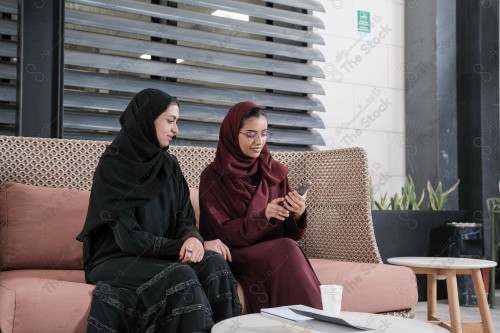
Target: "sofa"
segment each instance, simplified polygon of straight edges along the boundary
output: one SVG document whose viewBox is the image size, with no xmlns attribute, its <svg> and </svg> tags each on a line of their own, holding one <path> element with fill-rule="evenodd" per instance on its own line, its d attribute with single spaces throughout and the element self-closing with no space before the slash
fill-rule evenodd
<svg viewBox="0 0 500 333">
<path fill-rule="evenodd" d="M 82 244 L 74 240 L 84 223 L 94 169 L 107 142 L 97 141 L 0 136 L 0 331 L 4 333 L 13 332 L 82 332 L 86 330 L 93 286 L 85 283 L 82 262 Z M 415 275 L 410 268 L 382 264 L 372 226 L 370 204 L 370 186 L 366 153 L 360 147 L 320 151 L 288 152 L 273 152 L 274 157 L 289 167 L 292 185 L 306 180 L 313 184 L 308 195 L 308 229 L 306 237 L 299 242 L 309 259 L 322 284 L 340 284 L 344 286 L 342 310 L 388 314 L 411 317 L 418 298 Z M 215 149 L 189 146 L 171 146 L 170 151 L 177 156 L 190 187 L 193 206 L 198 215 L 198 195 L 197 188 L 201 171 L 214 157 Z M 240 291 L 240 296 L 244 303 L 244 294 Z"/>
</svg>

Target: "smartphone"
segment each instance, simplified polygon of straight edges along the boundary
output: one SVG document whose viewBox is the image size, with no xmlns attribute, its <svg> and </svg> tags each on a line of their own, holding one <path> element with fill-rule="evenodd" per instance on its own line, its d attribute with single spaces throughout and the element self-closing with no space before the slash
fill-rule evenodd
<svg viewBox="0 0 500 333">
<path fill-rule="evenodd" d="M 303 195 L 306 191 L 308 189 L 311 187 L 311 184 L 307 182 L 302 182 L 294 189 L 299 193 L 297 194 Z"/>
</svg>

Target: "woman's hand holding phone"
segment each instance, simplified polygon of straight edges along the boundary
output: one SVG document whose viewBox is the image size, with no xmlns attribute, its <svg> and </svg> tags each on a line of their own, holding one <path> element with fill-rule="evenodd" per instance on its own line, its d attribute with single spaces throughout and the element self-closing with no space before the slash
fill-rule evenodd
<svg viewBox="0 0 500 333">
<path fill-rule="evenodd" d="M 301 194 L 301 196 L 305 194 L 307 190 L 311 187 L 311 184 L 307 182 L 303 182 L 299 184 L 295 189 L 300 196 Z"/>
<path fill-rule="evenodd" d="M 285 201 L 285 198 L 281 197 L 282 198 L 277 198 L 268 203 L 268 204 L 265 210 L 265 215 L 268 220 L 272 218 L 278 219 L 278 220 L 282 221 L 286 220 L 284 219 L 289 216 L 289 211 L 279 204 Z"/>
<path fill-rule="evenodd" d="M 285 196 L 285 200 L 283 206 L 285 208 L 289 211 L 294 213 L 296 219 L 299 219 L 305 211 L 306 206 L 305 204 L 307 195 L 307 191 L 311 184 L 309 183 L 302 183 L 298 185 L 294 191 L 290 192 Z"/>
<path fill-rule="evenodd" d="M 267 206 L 265 211 L 265 215 L 268 220 L 275 218 L 279 220 L 284 221 L 286 217 L 288 217 L 290 212 L 294 213 L 296 219 L 299 219 L 305 211 L 305 204 L 307 195 L 307 191 L 311 184 L 309 183 L 300 183 L 295 190 L 288 193 L 285 197 L 277 198 L 271 201 Z"/>
</svg>

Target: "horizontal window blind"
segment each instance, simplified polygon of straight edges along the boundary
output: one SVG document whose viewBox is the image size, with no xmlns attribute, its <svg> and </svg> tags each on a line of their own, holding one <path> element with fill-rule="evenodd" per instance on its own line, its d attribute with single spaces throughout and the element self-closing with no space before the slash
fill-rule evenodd
<svg viewBox="0 0 500 333">
<path fill-rule="evenodd" d="M 311 78 L 324 78 L 322 68 L 312 63 L 324 61 L 324 57 L 312 44 L 323 44 L 322 37 L 311 30 L 325 26 L 312 12 L 324 10 L 317 1 L 258 1 L 215 0 L 143 1 L 122 0 L 116 1 L 66 0 L 64 44 L 64 97 L 63 138 L 112 140 L 119 128 L 118 118 L 133 95 L 140 90 L 148 87 L 157 88 L 178 97 L 181 104 L 180 132 L 174 144 L 212 146 L 217 143 L 220 124 L 230 106 L 240 101 L 251 100 L 267 110 L 269 117 L 269 125 L 274 134 L 269 143 L 272 150 L 309 149 L 314 145 L 324 145 L 323 139 L 314 129 L 325 127 L 315 112 L 324 112 L 324 106 L 311 95 L 324 93 L 322 87 Z M 1 1 L 0 6 L 2 17 L 0 24 L 0 85 L 0 133 L 13 133 L 16 119 L 16 77 L 17 5 L 15 1 Z"/>
<path fill-rule="evenodd" d="M 0 13 L 1 17 L 0 24 L 0 135 L 15 135 L 16 107 L 16 78 L 17 30 L 16 1 L 8 2 L 0 1 Z"/>
</svg>

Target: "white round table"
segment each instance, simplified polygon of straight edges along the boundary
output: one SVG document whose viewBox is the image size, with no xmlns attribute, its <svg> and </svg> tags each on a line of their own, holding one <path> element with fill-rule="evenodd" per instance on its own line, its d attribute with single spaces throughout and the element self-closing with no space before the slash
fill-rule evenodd
<svg viewBox="0 0 500 333">
<path fill-rule="evenodd" d="M 317 320 L 294 321 L 263 313 L 245 315 L 224 320 L 216 324 L 211 331 L 213 333 L 253 333 L 257 332 L 262 333 L 292 333 L 296 332 L 319 333 L 375 332 L 396 333 L 443 333 L 448 331 L 435 325 L 413 319 L 402 318 L 389 315 L 384 315 L 354 312 L 341 312 L 341 317 L 360 326 L 376 328 L 371 331 L 362 331 L 355 328 L 337 325 Z"/>
<path fill-rule="evenodd" d="M 497 262 L 485 260 L 449 257 L 396 257 L 387 259 L 388 263 L 410 267 L 417 274 L 427 274 L 427 303 L 428 321 L 446 328 L 453 332 L 478 332 L 493 333 L 494 329 L 481 273 L 481 268 L 491 268 L 496 266 Z M 457 279 L 456 274 L 471 275 L 473 282 L 482 322 L 476 323 L 462 323 L 460 313 L 460 309 L 458 297 Z M 450 310 L 450 323 L 444 322 L 437 317 L 437 276 L 442 276 L 446 278 L 447 282 L 448 301 Z"/>
</svg>

